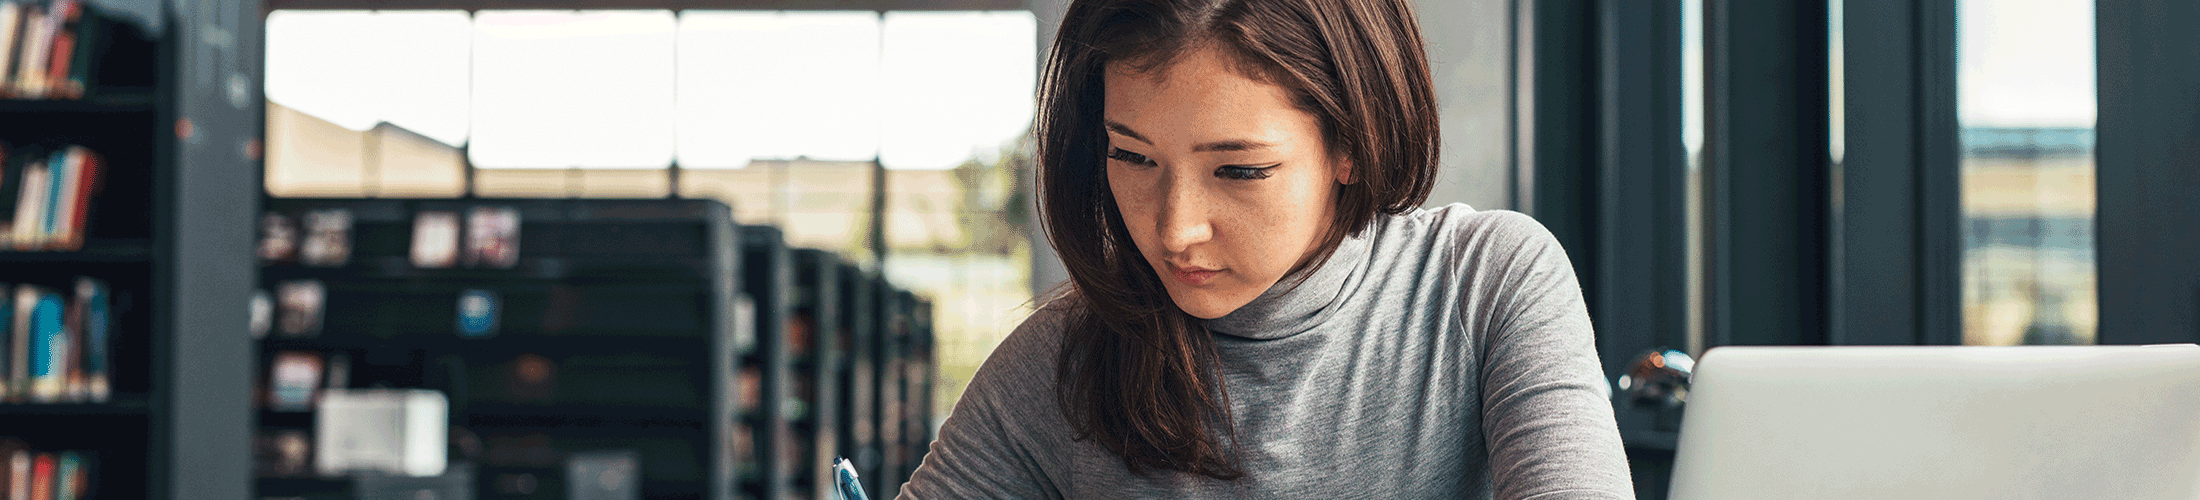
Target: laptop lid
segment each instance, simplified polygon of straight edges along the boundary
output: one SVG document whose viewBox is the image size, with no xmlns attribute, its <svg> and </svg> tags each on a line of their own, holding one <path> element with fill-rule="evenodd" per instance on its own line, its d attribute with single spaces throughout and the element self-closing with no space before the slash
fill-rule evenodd
<svg viewBox="0 0 2200 500">
<path fill-rule="evenodd" d="M 2200 346 L 1902 347 L 1724 347 L 1710 350 L 1696 367 L 1675 458 L 1671 499 L 1697 499 L 2200 499 Z"/>
</svg>

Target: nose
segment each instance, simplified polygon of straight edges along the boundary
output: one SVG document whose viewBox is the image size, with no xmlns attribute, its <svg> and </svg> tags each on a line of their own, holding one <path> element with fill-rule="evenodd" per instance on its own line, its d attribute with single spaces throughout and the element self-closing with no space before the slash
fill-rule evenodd
<svg viewBox="0 0 2200 500">
<path fill-rule="evenodd" d="M 1158 221 L 1160 241 L 1167 254 L 1178 254 L 1188 251 L 1189 247 L 1208 241 L 1212 236 L 1206 197 L 1197 176 L 1168 173 L 1160 184 L 1162 192 Z"/>
</svg>

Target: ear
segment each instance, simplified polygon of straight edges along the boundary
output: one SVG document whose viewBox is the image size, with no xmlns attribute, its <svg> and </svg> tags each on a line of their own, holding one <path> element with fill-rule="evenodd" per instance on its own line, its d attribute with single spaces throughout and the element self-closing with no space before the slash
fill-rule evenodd
<svg viewBox="0 0 2200 500">
<path fill-rule="evenodd" d="M 1349 185 L 1359 180 L 1353 177 L 1353 163 L 1347 158 L 1340 156 L 1332 160 L 1333 176 L 1340 185 Z"/>
</svg>

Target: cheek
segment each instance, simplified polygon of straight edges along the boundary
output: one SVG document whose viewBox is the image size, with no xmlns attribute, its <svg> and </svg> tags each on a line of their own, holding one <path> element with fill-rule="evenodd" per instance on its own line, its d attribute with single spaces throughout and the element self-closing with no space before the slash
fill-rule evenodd
<svg viewBox="0 0 2200 500">
<path fill-rule="evenodd" d="M 1237 209 L 1226 211 L 1231 229 L 1226 232 L 1241 236 L 1232 239 L 1233 253 L 1258 260 L 1265 274 L 1280 275 L 1296 264 L 1305 251 L 1313 246 L 1327 226 L 1334 204 L 1334 186 L 1318 173 L 1310 175 L 1278 176 L 1261 189 L 1246 192 L 1237 197 Z"/>
<path fill-rule="evenodd" d="M 1142 183 L 1151 181 L 1142 176 L 1127 172 L 1111 162 L 1104 170 L 1104 180 L 1115 203 L 1116 209 L 1128 228 L 1134 240 L 1142 250 L 1150 245 L 1150 233 L 1155 230 L 1155 205 L 1151 199 L 1152 190 Z"/>
</svg>

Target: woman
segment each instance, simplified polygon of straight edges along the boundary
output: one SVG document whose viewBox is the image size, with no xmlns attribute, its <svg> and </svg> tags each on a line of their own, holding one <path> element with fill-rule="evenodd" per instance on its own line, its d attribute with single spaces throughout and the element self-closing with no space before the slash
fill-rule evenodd
<svg viewBox="0 0 2200 500">
<path fill-rule="evenodd" d="M 1516 212 L 1476 212 L 1462 205 L 1420 210 L 1436 171 L 1438 136 L 1430 78 L 1409 0 L 1078 0 L 1070 7 L 1045 71 L 1038 128 L 1041 202 L 1047 234 L 1070 271 L 1071 285 L 1011 334 L 978 372 L 903 493 L 907 498 L 1632 498 L 1631 486 L 1578 285 L 1563 251 L 1543 227 Z"/>
</svg>

